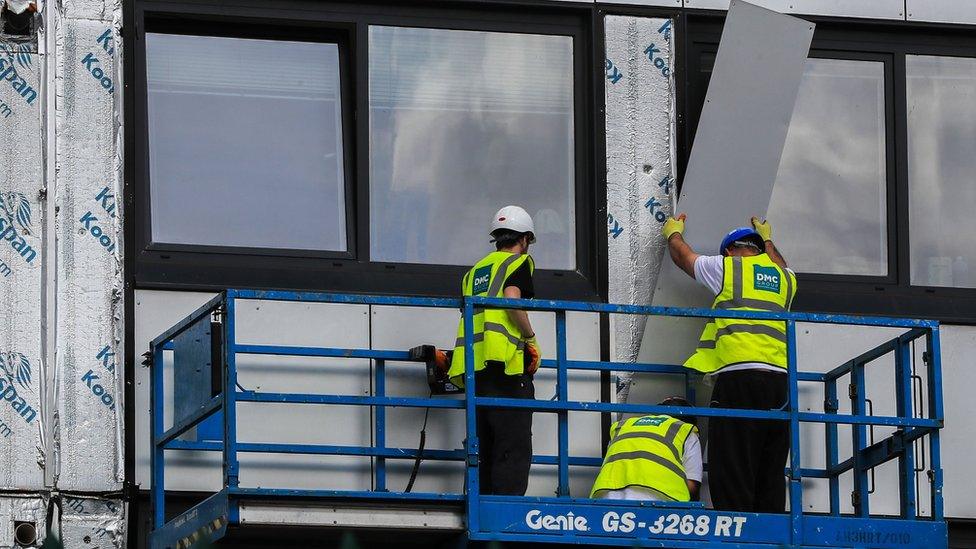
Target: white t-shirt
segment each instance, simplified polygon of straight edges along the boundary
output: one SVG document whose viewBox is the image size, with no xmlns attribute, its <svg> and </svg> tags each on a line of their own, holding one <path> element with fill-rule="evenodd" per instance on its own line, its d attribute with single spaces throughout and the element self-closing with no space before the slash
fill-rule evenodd
<svg viewBox="0 0 976 549">
<path fill-rule="evenodd" d="M 709 256 L 701 255 L 696 258 L 694 266 L 695 280 L 711 290 L 716 297 L 722 290 L 724 279 L 724 256 Z M 763 363 L 741 363 L 722 368 L 721 373 L 742 370 L 765 370 L 780 373 L 786 373 L 785 369 Z M 792 273 L 791 269 L 786 270 Z"/>
<path fill-rule="evenodd" d="M 701 483 L 703 474 L 702 451 L 699 436 L 693 430 L 684 441 L 684 450 L 682 463 L 687 479 Z M 598 499 L 629 500 L 670 501 L 672 500 L 655 490 L 638 486 L 632 486 L 617 490 L 600 490 L 594 495 Z"/>
</svg>

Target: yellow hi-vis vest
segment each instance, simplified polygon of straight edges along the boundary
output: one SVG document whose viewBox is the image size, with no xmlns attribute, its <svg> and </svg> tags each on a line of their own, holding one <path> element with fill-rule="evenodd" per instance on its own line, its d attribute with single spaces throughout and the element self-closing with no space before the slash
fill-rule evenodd
<svg viewBox="0 0 976 549">
<path fill-rule="evenodd" d="M 648 415 L 614 423 L 610 431 L 611 439 L 603 464 L 592 489 L 590 497 L 595 497 L 598 491 L 622 489 L 635 486 L 651 489 L 675 501 L 686 502 L 690 499 L 683 462 L 685 442 L 691 432 L 698 432 L 693 424 L 685 423 L 666 415 Z"/>
<path fill-rule="evenodd" d="M 486 361 L 497 361 L 505 364 L 505 373 L 509 375 L 520 375 L 524 373 L 524 344 L 520 330 L 510 319 L 507 310 L 475 308 L 473 320 L 473 344 L 475 371 L 484 370 Z M 462 280 L 462 292 L 463 296 L 504 297 L 505 281 L 524 263 L 528 261 L 530 272 L 534 272 L 534 262 L 530 255 L 496 251 L 489 254 L 467 272 Z M 465 366 L 463 315 L 458 326 L 455 347 L 448 375 L 457 386 L 463 386 Z"/>
<path fill-rule="evenodd" d="M 743 363 L 761 363 L 787 369 L 787 353 L 785 323 L 781 321 L 774 321 L 716 318 L 706 323 L 696 351 L 683 365 L 704 373 L 714 373 L 728 366 Z M 765 254 L 746 257 L 724 257 L 723 288 L 713 302 L 712 308 L 743 311 L 787 312 L 790 308 L 797 284 L 795 275 L 777 265 Z"/>
</svg>

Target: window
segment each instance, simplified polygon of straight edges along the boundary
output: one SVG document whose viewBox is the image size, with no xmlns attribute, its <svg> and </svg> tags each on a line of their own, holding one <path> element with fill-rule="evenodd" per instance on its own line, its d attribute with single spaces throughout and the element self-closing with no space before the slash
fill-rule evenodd
<svg viewBox="0 0 976 549">
<path fill-rule="evenodd" d="M 138 0 L 127 38 L 126 77 L 126 174 L 132 174 L 126 255 L 133 286 L 211 290 L 230 287 L 283 288 L 317 291 L 455 296 L 465 269 L 494 248 L 488 233 L 493 213 L 506 204 L 521 204 L 534 218 L 538 241 L 533 247 L 539 298 L 599 300 L 604 266 L 598 259 L 605 248 L 597 213 L 604 203 L 603 180 L 591 165 L 597 154 L 595 74 L 589 7 L 555 7 L 525 11 L 497 5 L 409 6 L 399 2 L 364 3 L 294 0 L 260 16 L 246 0 L 203 5 L 190 0 L 161 3 Z"/>
<path fill-rule="evenodd" d="M 487 234 L 492 215 L 501 205 L 522 204 L 534 218 L 539 244 L 532 249 L 538 267 L 573 271 L 576 267 L 573 41 L 571 37 L 509 33 L 372 26 L 369 31 L 370 189 L 370 256 L 374 261 L 436 264 L 471 265 L 490 249 Z"/>
<path fill-rule="evenodd" d="M 976 70 L 976 58 L 907 55 L 906 60 L 908 131 L 908 169 L 909 173 L 911 281 L 912 285 L 966 288 L 976 288 L 976 218 L 973 214 L 976 203 Z"/>
<path fill-rule="evenodd" d="M 885 68 L 883 62 L 839 59 L 811 59 L 807 61 L 767 215 L 776 230 L 776 241 L 796 271 L 807 273 L 884 276 L 888 274 L 886 189 Z"/>
<path fill-rule="evenodd" d="M 347 248 L 345 185 L 338 44 L 226 37 L 147 33 L 146 38 L 149 152 L 151 191 L 151 235 L 152 243 L 345 252 Z"/>
<path fill-rule="evenodd" d="M 976 230 L 971 212 L 976 199 L 976 38 L 964 28 L 867 27 L 841 22 L 818 22 L 767 213 L 775 228 L 774 237 L 791 265 L 798 271 L 800 287 L 793 307 L 797 310 L 926 318 L 970 324 L 976 322 L 976 242 L 970 235 Z M 722 30 L 721 17 L 688 16 L 686 70 L 688 85 L 678 93 L 687 124 L 678 126 L 679 159 L 687 160 Z"/>
</svg>

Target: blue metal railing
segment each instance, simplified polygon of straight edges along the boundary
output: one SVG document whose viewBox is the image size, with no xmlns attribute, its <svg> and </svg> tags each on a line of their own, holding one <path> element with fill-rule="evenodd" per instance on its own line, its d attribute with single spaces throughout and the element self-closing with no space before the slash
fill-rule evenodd
<svg viewBox="0 0 976 549">
<path fill-rule="evenodd" d="M 594 543 L 627 545 L 667 538 L 667 546 L 682 547 L 730 541 L 730 523 L 751 525 L 734 536 L 739 543 L 782 543 L 795 546 L 819 544 L 829 536 L 832 545 L 928 546 L 934 537 L 944 539 L 939 433 L 943 420 L 938 323 L 934 321 L 861 317 L 805 313 L 769 313 L 538 300 L 416 298 L 270 291 L 227 290 L 152 341 L 152 494 L 155 546 L 161 547 L 199 531 L 200 523 L 211 538 L 220 537 L 227 523 L 237 523 L 239 516 L 235 498 L 293 496 L 404 500 L 464 501 L 470 538 Z M 791 512 L 787 515 L 724 515 L 687 504 L 666 504 L 667 509 L 685 512 L 696 508 L 693 518 L 710 529 L 708 535 L 679 528 L 672 536 L 663 522 L 665 513 L 637 534 L 610 528 L 608 502 L 570 498 L 569 466 L 600 466 L 600 458 L 569 455 L 569 416 L 569 411 L 649 413 L 790 421 L 791 449 L 787 471 Z M 236 340 L 236 306 L 239 299 L 461 309 L 465 330 L 466 364 L 473 364 L 472 327 L 475 308 L 491 307 L 555 313 L 556 358 L 543 361 L 542 367 L 556 369 L 556 398 L 551 401 L 476 397 L 474 371 L 466 371 L 465 400 L 386 396 L 386 361 L 411 361 L 406 351 L 241 344 Z M 686 387 L 692 387 L 689 371 L 676 365 L 569 360 L 566 347 L 566 313 L 575 311 L 593 313 L 776 320 L 785 322 L 788 352 L 789 410 L 769 411 L 575 401 L 569 399 L 569 371 L 630 371 L 686 375 Z M 533 463 L 557 466 L 556 498 L 519 498 L 482 495 L 479 486 L 476 411 L 480 406 L 528 409 L 557 415 L 557 455 L 534 455 Z M 463 450 L 423 450 L 423 459 L 466 462 L 465 494 L 388 492 L 387 459 L 416 459 L 419 450 L 386 446 L 386 407 L 464 409 L 467 439 Z M 247 443 L 238 442 L 236 412 L 238 402 L 369 406 L 374 408 L 373 446 Z M 356 358 L 373 360 L 374 392 L 370 396 L 273 393 L 244 390 L 237 385 L 237 354 Z M 373 491 L 313 491 L 241 488 L 238 454 L 243 452 L 360 456 L 374 458 Z M 179 343 L 180 336 L 215 313 L 221 316 L 223 374 L 219 393 L 163 429 L 163 351 Z M 195 518 L 165 522 L 165 451 L 181 449 L 222 451 L 224 488 L 215 496 L 224 514 L 221 521 L 201 523 L 213 501 L 200 504 Z M 800 322 L 902 328 L 905 332 L 826 373 L 797 371 L 796 324 Z M 896 416 L 878 416 L 866 414 L 865 365 L 892 352 L 895 357 Z M 879 521 L 870 515 L 868 472 L 893 458 L 899 460 L 900 521 Z M 930 518 L 919 517 L 915 484 L 914 442 L 924 438 L 928 443 L 931 487 Z M 825 468 L 801 467 L 800 422 L 825 424 Z M 912 342 L 924 338 L 927 381 L 927 418 L 913 408 Z M 830 512 L 822 517 L 803 515 L 803 478 L 828 479 Z M 180 439 L 188 430 L 221 411 L 222 441 L 188 441 Z M 799 410 L 799 383 L 823 383 L 824 413 Z M 839 477 L 847 473 L 854 474 L 854 516 L 841 515 Z M 840 462 L 837 425 L 852 425 L 852 457 Z M 837 384 L 849 375 L 852 414 L 839 414 Z M 529 518 L 542 506 L 559 526 L 556 533 Z M 893 435 L 869 445 L 868 427 L 896 427 Z M 663 505 L 659 504 L 616 502 L 617 508 L 640 513 Z M 602 531 L 597 533 L 598 516 L 587 513 L 602 513 Z M 572 526 L 581 516 L 586 529 Z"/>
</svg>

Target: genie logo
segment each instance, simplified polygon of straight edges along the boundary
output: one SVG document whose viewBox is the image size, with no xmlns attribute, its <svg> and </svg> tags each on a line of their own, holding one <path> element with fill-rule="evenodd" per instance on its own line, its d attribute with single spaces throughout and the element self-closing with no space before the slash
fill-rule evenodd
<svg viewBox="0 0 976 549">
<path fill-rule="evenodd" d="M 569 512 L 564 515 L 552 515 L 544 514 L 540 511 L 535 509 L 528 512 L 525 517 L 525 522 L 528 527 L 533 530 L 543 530 L 569 532 L 577 531 L 582 532 L 589 531 L 589 527 L 585 516 L 576 516 L 573 512 Z"/>
<path fill-rule="evenodd" d="M 2 373 L 0 377 L 0 401 L 4 401 L 28 423 L 32 423 L 36 416 L 36 412 L 18 392 L 17 386 L 20 386 L 21 390 L 29 390 L 32 378 L 32 368 L 29 360 L 24 354 L 16 352 L 0 353 L 0 369 Z"/>
<path fill-rule="evenodd" d="M 473 278 L 473 295 L 478 295 L 487 292 L 491 276 L 491 266 L 489 265 L 477 269 L 474 273 Z"/>
<path fill-rule="evenodd" d="M 31 209 L 29 201 L 24 194 L 12 191 L 6 192 L 0 191 L 0 242 L 4 242 L 9 246 L 29 263 L 33 262 L 37 252 L 26 242 L 24 235 L 32 235 L 31 222 Z M 9 267 L 3 272 L 4 276 L 9 275 Z"/>
<path fill-rule="evenodd" d="M 754 265 L 754 289 L 776 293 L 780 293 L 780 282 L 781 276 L 779 271 L 773 267 L 766 267 Z"/>
</svg>

